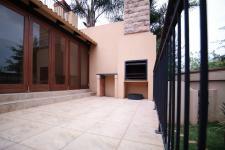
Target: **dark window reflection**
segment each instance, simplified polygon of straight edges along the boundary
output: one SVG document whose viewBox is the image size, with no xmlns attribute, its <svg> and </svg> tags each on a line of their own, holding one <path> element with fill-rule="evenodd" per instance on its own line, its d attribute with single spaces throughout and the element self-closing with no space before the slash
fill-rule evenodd
<svg viewBox="0 0 225 150">
<path fill-rule="evenodd" d="M 72 42 L 70 42 L 70 86 L 73 88 L 79 88 L 80 83 L 79 79 L 78 64 L 79 66 L 78 51 L 78 45 Z"/>
<path fill-rule="evenodd" d="M 55 37 L 55 74 L 56 84 L 64 84 L 65 82 L 65 67 L 64 63 L 65 59 L 64 61 L 65 49 L 65 38 L 61 37 L 63 36 L 57 35 Z"/>
<path fill-rule="evenodd" d="M 84 45 L 82 45 L 80 46 L 81 56 L 81 88 L 88 88 L 88 58 L 89 60 L 88 51 L 88 47 Z"/>
<path fill-rule="evenodd" d="M 24 17 L 0 4 L 0 56 L 0 84 L 16 84 L 23 83 L 23 56 L 24 48 L 23 43 L 24 23 Z"/>
<path fill-rule="evenodd" d="M 40 26 L 39 24 L 33 23 L 33 83 L 36 84 L 48 84 L 48 62 L 49 44 L 49 34 L 48 30 L 45 29 Z"/>
</svg>

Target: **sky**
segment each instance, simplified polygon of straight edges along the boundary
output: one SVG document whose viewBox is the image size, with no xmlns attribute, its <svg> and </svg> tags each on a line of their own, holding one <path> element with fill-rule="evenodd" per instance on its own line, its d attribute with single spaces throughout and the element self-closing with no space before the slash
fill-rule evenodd
<svg viewBox="0 0 225 150">
<path fill-rule="evenodd" d="M 208 35 L 209 37 L 208 42 L 209 48 L 209 52 L 212 52 L 214 49 L 216 53 L 221 54 L 225 54 L 225 47 L 223 47 L 223 46 L 225 42 L 220 43 L 220 41 L 225 39 L 225 13 L 224 8 L 225 4 L 225 0 L 216 0 L 216 4 L 214 0 L 207 0 L 208 10 Z M 197 7 L 189 10 L 190 18 L 189 16 L 190 25 L 189 23 L 190 29 L 190 52 L 195 53 L 199 51 L 200 47 L 199 42 L 200 44 L 200 33 L 199 12 L 199 8 Z M 105 17 L 104 15 L 99 18 L 97 24 L 96 22 L 96 26 L 110 23 L 106 16 Z M 79 18 L 78 23 L 78 28 L 81 29 L 86 28 L 83 24 L 84 19 Z M 168 0 L 156 0 L 158 7 L 165 3 L 168 3 Z M 69 5 L 74 0 L 66 0 L 66 1 Z M 53 0 L 41 0 L 43 1 L 47 1 L 48 2 Z M 184 37 L 183 35 L 182 41 L 184 41 Z M 184 33 L 184 31 L 181 32 Z"/>
</svg>

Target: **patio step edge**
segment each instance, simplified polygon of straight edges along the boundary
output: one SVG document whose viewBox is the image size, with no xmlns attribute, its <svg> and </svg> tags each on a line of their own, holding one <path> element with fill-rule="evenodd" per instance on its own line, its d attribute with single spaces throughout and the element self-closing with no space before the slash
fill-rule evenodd
<svg viewBox="0 0 225 150">
<path fill-rule="evenodd" d="M 0 94 L 0 103 L 5 102 L 21 100 L 27 99 L 38 98 L 43 98 L 55 96 L 60 96 L 72 94 L 76 94 L 88 92 L 91 92 L 90 89 L 80 89 L 78 90 L 73 90 L 57 91 L 51 91 L 35 92 L 18 93 L 16 93 Z"/>
<path fill-rule="evenodd" d="M 85 92 L 83 93 L 71 94 L 56 96 L 48 97 L 36 98 L 20 100 L 5 102 L 1 102 L 0 105 L 0 114 L 3 113 L 19 110 L 29 108 L 34 107 L 51 104 L 55 103 L 68 101 L 91 96 L 93 96 L 96 94 L 93 92 Z"/>
</svg>

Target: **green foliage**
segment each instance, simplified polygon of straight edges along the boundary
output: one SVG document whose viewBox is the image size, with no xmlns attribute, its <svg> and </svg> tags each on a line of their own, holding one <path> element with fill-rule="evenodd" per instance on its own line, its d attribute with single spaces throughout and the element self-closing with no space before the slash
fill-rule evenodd
<svg viewBox="0 0 225 150">
<path fill-rule="evenodd" d="M 98 18 L 104 14 L 110 18 L 112 20 L 117 21 L 122 20 L 123 15 L 122 14 L 124 5 L 123 4 L 123 0 L 73 0 L 71 7 L 72 7 L 73 12 L 75 12 L 79 16 L 86 19 L 86 23 L 85 21 L 84 24 L 86 27 L 90 27 L 95 26 L 96 21 L 97 23 Z"/>
<path fill-rule="evenodd" d="M 211 52 L 209 55 L 209 59 L 208 63 L 209 69 L 222 68 L 224 68 L 225 66 L 225 55 L 220 55 L 215 53 L 215 51 Z M 199 53 L 191 53 L 190 56 L 190 70 L 193 71 L 198 71 L 200 68 L 200 58 Z"/>
<path fill-rule="evenodd" d="M 161 36 L 163 29 L 165 21 L 166 14 L 167 10 L 167 3 L 165 3 L 159 7 L 157 7 L 157 1 L 155 0 L 151 0 L 150 3 L 150 12 L 151 10 L 150 17 L 150 29 L 152 33 L 156 35 L 157 39 L 157 51 L 161 40 Z M 199 4 L 198 0 L 191 0 L 189 3 L 189 7 L 192 8 L 198 6 Z"/>
<path fill-rule="evenodd" d="M 208 123 L 207 128 L 207 149 L 210 150 L 223 150 L 225 149 L 224 140 L 224 133 L 222 129 L 221 128 L 220 129 L 221 125 L 217 123 L 219 122 L 211 122 L 213 123 Z M 189 141 L 193 141 L 189 143 L 189 149 L 192 150 L 196 150 L 197 148 L 198 130 L 198 125 L 190 125 L 189 128 Z M 180 146 L 180 149 L 182 150 L 183 148 L 183 136 L 181 136 Z M 183 128 L 181 128 L 181 135 L 183 134 Z"/>
</svg>

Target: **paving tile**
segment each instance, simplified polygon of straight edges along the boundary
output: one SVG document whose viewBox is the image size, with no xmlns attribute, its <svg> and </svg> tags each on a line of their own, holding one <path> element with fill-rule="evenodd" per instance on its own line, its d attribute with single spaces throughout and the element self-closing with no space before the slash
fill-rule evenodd
<svg viewBox="0 0 225 150">
<path fill-rule="evenodd" d="M 2 131 L 12 128 L 21 124 L 27 121 L 24 120 L 22 120 L 6 117 L 0 116 L 0 131 Z M 17 118 L 16 115 L 15 118 Z"/>
<path fill-rule="evenodd" d="M 102 122 L 100 122 L 96 124 L 89 130 L 86 132 L 98 134 L 100 135 L 107 136 L 120 139 L 123 136 L 127 129 L 127 125 L 120 124 L 116 123 Z"/>
<path fill-rule="evenodd" d="M 161 135 L 157 135 L 154 131 L 155 131 L 155 129 L 145 125 L 140 125 L 132 124 L 128 129 L 124 137 L 124 139 L 130 140 L 134 141 L 139 142 L 150 144 L 158 145 L 162 145 L 162 139 Z"/>
<path fill-rule="evenodd" d="M 77 137 L 82 134 L 81 132 L 73 130 L 66 129 L 64 128 L 56 127 L 47 131 L 32 137 L 22 142 L 22 144 L 23 144 L 38 150 L 56 150 L 61 149 L 66 145 Z"/>
<path fill-rule="evenodd" d="M 15 144 L 15 143 L 5 139 L 1 138 L 0 139 L 0 150 L 6 149 L 5 148 L 10 146 L 11 145 Z"/>
<path fill-rule="evenodd" d="M 76 149 L 107 150 L 115 149 L 119 148 L 119 150 L 125 149 L 134 150 L 157 149 L 155 150 L 161 149 L 162 143 L 162 139 L 160 135 L 155 134 L 155 130 L 158 126 L 158 117 L 156 112 L 154 109 L 154 102 L 145 100 L 141 101 L 132 101 L 124 99 L 119 99 L 107 97 L 99 97 L 93 96 L 70 101 L 37 107 L 17 111 L 3 114 L 0 114 L 0 147 L 6 147 L 13 150 L 27 150 L 34 149 L 43 150 L 47 149 L 52 150 L 63 149 L 72 150 Z M 14 144 L 14 142 L 21 143 L 19 144 Z"/>
<path fill-rule="evenodd" d="M 11 146 L 10 146 L 3 150 L 35 150 L 31 148 L 20 144 L 15 144 Z"/>
<path fill-rule="evenodd" d="M 81 118 L 83 119 L 78 119 L 72 120 L 69 122 L 62 125 L 62 127 L 66 128 L 73 129 L 81 131 L 85 131 L 92 127 L 93 126 L 97 123 L 97 120 L 86 118 Z"/>
<path fill-rule="evenodd" d="M 163 147 L 158 146 L 154 145 L 140 143 L 124 140 L 123 139 L 119 146 L 118 150 L 163 150 Z"/>
<path fill-rule="evenodd" d="M 73 149 L 82 150 L 115 150 L 118 144 L 119 144 L 119 140 L 107 137 L 95 135 L 89 134 L 84 134 L 82 135 L 76 139 L 71 143 L 64 148 L 63 150 L 75 150 Z"/>
<path fill-rule="evenodd" d="M 58 117 L 46 112 L 43 112 L 40 111 L 36 112 L 29 114 L 21 116 L 20 117 L 24 119 L 33 121 L 37 121 L 51 125 L 56 125 L 57 127 L 57 125 L 65 123 L 69 121 L 69 119 Z"/>
<path fill-rule="evenodd" d="M 31 122 L 27 121 L 28 122 L 25 122 L 7 130 L 5 130 L 2 132 L 0 132 L 0 137 L 2 137 L 6 139 L 9 139 L 10 141 L 19 142 L 26 139 L 39 133 L 51 127 L 49 126 L 48 125 L 35 122 Z"/>
</svg>

